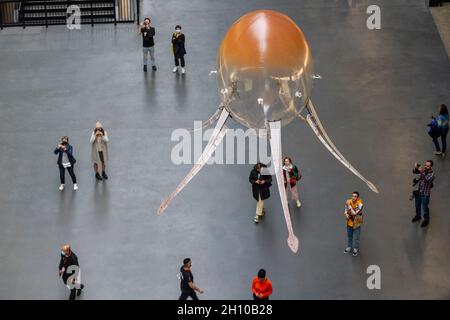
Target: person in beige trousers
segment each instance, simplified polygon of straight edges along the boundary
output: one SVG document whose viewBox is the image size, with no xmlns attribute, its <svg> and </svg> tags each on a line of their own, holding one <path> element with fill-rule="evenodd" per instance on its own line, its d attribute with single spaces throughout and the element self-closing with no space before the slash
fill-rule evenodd
<svg viewBox="0 0 450 320">
<path fill-rule="evenodd" d="M 100 122 L 97 122 L 95 127 L 91 135 L 90 141 L 91 145 L 91 160 L 92 160 L 95 173 L 95 177 L 99 180 L 108 179 L 106 172 L 106 163 L 108 160 L 109 155 L 108 152 L 108 144 L 109 140 L 108 135 L 106 131 Z M 100 162 L 102 167 L 102 174 L 101 177 L 98 171 Z"/>
<path fill-rule="evenodd" d="M 249 181 L 252 185 L 252 191 L 254 199 L 257 201 L 256 212 L 254 219 L 254 223 L 258 223 L 263 216 L 265 215 L 264 200 L 270 197 L 270 189 L 269 189 L 271 185 L 272 179 L 271 175 L 262 174 L 262 168 L 267 166 L 263 164 L 258 162 L 254 167 L 249 176 Z"/>
</svg>

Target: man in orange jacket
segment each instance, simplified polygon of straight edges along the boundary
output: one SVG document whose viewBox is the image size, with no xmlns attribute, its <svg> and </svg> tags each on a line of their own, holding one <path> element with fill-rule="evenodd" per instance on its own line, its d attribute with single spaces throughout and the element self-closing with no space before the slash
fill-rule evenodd
<svg viewBox="0 0 450 320">
<path fill-rule="evenodd" d="M 272 293 L 272 284 L 270 280 L 266 277 L 266 272 L 264 269 L 260 269 L 257 276 L 253 279 L 252 285 L 252 289 L 253 295 L 254 300 L 269 300 L 269 297 Z"/>
</svg>

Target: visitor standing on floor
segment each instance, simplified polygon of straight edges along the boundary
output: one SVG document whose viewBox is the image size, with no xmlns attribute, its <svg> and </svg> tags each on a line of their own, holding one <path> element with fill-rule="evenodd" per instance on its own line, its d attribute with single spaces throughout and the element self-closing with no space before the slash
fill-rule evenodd
<svg viewBox="0 0 450 320">
<path fill-rule="evenodd" d="M 67 136 L 63 136 L 60 142 L 54 150 L 54 154 L 58 155 L 57 163 L 59 168 L 60 174 L 60 181 L 61 183 L 59 189 L 61 191 L 63 191 L 65 186 L 65 170 L 67 169 L 72 180 L 74 190 L 77 190 L 78 188 L 76 177 L 74 173 L 74 165 L 76 161 L 73 155 L 73 147 L 69 143 L 69 139 Z"/>
<path fill-rule="evenodd" d="M 106 163 L 109 157 L 108 148 L 108 144 L 109 140 L 107 132 L 103 127 L 101 123 L 97 122 L 95 127 L 91 135 L 90 141 L 91 145 L 91 161 L 92 159 L 95 175 L 98 180 L 108 179 L 106 172 Z M 102 174 L 100 177 L 99 170 L 98 172 L 100 163 L 102 168 Z"/>
<path fill-rule="evenodd" d="M 174 56 L 175 66 L 173 69 L 173 73 L 177 72 L 180 65 L 181 63 L 181 73 L 184 74 L 185 72 L 185 64 L 184 55 L 186 54 L 185 45 L 185 35 L 182 33 L 180 24 L 175 27 L 175 32 L 173 33 L 172 40 L 172 47 Z"/>
<path fill-rule="evenodd" d="M 292 159 L 289 157 L 285 157 L 283 161 L 284 165 L 283 166 L 283 173 L 285 186 L 287 194 L 291 194 L 292 199 L 296 202 L 297 207 L 301 207 L 301 202 L 300 202 L 298 193 L 297 184 L 301 177 L 301 175 L 296 165 L 292 164 Z"/>
<path fill-rule="evenodd" d="M 266 272 L 264 269 L 260 269 L 257 276 L 255 276 L 253 280 L 251 290 L 252 288 L 253 298 L 255 300 L 269 300 L 269 296 L 273 293 L 272 285 L 271 281 L 266 277 Z"/>
<path fill-rule="evenodd" d="M 180 284 L 181 294 L 178 300 L 187 300 L 188 297 L 191 297 L 192 300 L 198 300 L 196 293 L 197 292 L 201 294 L 205 292 L 195 284 L 193 275 L 191 271 L 192 264 L 192 260 L 189 258 L 185 258 L 183 261 L 183 265 L 180 269 L 180 275 L 179 273 L 180 280 Z"/>
<path fill-rule="evenodd" d="M 357 256 L 359 252 L 361 226 L 363 223 L 363 204 L 359 194 L 356 190 L 352 194 L 352 198 L 346 201 L 344 214 L 346 218 L 347 224 L 347 246 L 344 253 L 348 254 L 348 253 L 352 252 L 353 256 Z"/>
<path fill-rule="evenodd" d="M 256 214 L 254 218 L 254 222 L 258 223 L 265 214 L 264 200 L 268 199 L 270 196 L 270 189 L 269 189 L 271 185 L 272 179 L 271 175 L 263 174 L 262 172 L 262 168 L 267 168 L 266 165 L 258 162 L 254 167 L 249 176 L 249 181 L 252 185 L 252 191 L 254 199 L 257 201 Z"/>
<path fill-rule="evenodd" d="M 445 156 L 447 145 L 446 140 L 449 130 L 449 115 L 447 106 L 443 103 L 440 107 L 438 116 L 435 118 L 435 122 L 436 128 L 435 127 L 436 135 L 432 136 L 433 140 L 436 150 L 434 153 L 436 155 Z M 441 148 L 438 141 L 439 137 L 441 139 L 442 149 Z"/>
<path fill-rule="evenodd" d="M 151 26 L 151 21 L 148 17 L 144 19 L 142 27 L 140 31 L 143 41 L 143 68 L 144 72 L 147 72 L 148 59 L 148 55 L 150 55 L 151 62 L 153 71 L 157 70 L 155 61 L 154 40 L 155 32 L 155 28 Z"/>
<path fill-rule="evenodd" d="M 424 220 L 421 225 L 421 227 L 426 227 L 429 223 L 430 216 L 429 213 L 429 206 L 431 190 L 435 176 L 433 170 L 433 160 L 427 160 L 424 165 L 421 165 L 416 163 L 412 173 L 417 174 L 420 176 L 415 180 L 418 185 L 418 192 L 415 193 L 415 205 L 416 213 L 412 221 L 413 222 L 419 221 L 422 216 L 422 208 Z"/>
<path fill-rule="evenodd" d="M 77 255 L 72 251 L 70 245 L 66 244 L 61 247 L 61 254 L 59 266 L 59 275 L 64 283 L 70 291 L 70 295 L 69 300 L 75 300 L 76 296 L 80 296 L 84 287 L 84 286 L 81 282 L 81 270 L 79 264 Z"/>
</svg>

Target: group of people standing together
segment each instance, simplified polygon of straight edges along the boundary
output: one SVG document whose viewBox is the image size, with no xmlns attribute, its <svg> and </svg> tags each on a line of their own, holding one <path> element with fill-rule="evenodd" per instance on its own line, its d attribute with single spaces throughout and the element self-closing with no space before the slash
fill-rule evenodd
<svg viewBox="0 0 450 320">
<path fill-rule="evenodd" d="M 147 73 L 148 57 L 149 54 L 151 62 L 153 71 L 157 71 L 154 47 L 155 43 L 154 39 L 156 32 L 155 28 L 151 24 L 151 19 L 147 17 L 144 19 L 143 24 L 140 30 L 140 34 L 142 35 L 143 45 L 143 71 Z M 180 25 L 176 25 L 174 33 L 172 35 L 171 44 L 174 57 L 174 67 L 172 71 L 175 74 L 178 70 L 181 65 L 181 74 L 185 74 L 185 64 L 184 55 L 186 54 L 185 43 L 185 36 L 182 32 L 182 29 Z"/>
<path fill-rule="evenodd" d="M 356 190 L 352 195 L 351 199 L 347 200 L 345 206 L 344 215 L 346 219 L 347 229 L 347 246 L 343 253 L 348 253 L 352 252 L 353 256 L 357 256 L 359 251 L 360 234 L 361 226 L 363 222 L 363 204 L 358 192 Z M 254 223 L 259 223 L 261 219 L 265 216 L 266 210 L 263 202 L 270 197 L 270 188 L 272 184 L 272 176 L 268 173 L 262 171 L 268 166 L 258 162 L 254 167 L 250 174 L 249 181 L 252 185 L 253 198 L 257 201 L 256 212 L 254 219 Z M 296 203 L 297 208 L 301 207 L 298 191 L 298 181 L 303 177 L 301 173 L 290 157 L 283 158 L 283 171 L 284 183 L 287 193 L 291 195 L 291 199 Z"/>
<path fill-rule="evenodd" d="M 91 159 L 92 161 L 96 179 L 101 181 L 108 179 L 106 172 L 106 164 L 109 158 L 108 145 L 109 140 L 108 135 L 99 121 L 96 125 L 91 134 L 90 140 L 91 148 Z M 74 167 L 76 160 L 73 154 L 73 147 L 69 142 L 69 136 L 63 136 L 54 151 L 54 154 L 58 155 L 57 162 L 60 174 L 60 185 L 59 190 L 63 191 L 65 187 L 65 170 L 67 169 L 72 180 L 74 190 L 78 189 L 77 179 L 74 171 Z M 100 164 L 101 166 L 102 172 L 100 176 L 99 169 Z"/>
</svg>

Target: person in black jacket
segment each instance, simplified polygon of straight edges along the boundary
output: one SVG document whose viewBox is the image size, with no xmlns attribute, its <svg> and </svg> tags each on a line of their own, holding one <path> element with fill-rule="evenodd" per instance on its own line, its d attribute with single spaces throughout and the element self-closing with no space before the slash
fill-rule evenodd
<svg viewBox="0 0 450 320">
<path fill-rule="evenodd" d="M 57 165 L 58 164 L 60 172 L 60 178 L 61 184 L 59 188 L 60 192 L 64 190 L 65 182 L 65 169 L 67 169 L 72 180 L 73 184 L 74 190 L 78 189 L 76 177 L 74 173 L 74 165 L 76 161 L 73 155 L 73 147 L 69 143 L 69 137 L 65 136 L 61 138 L 61 141 L 55 149 L 53 153 L 58 155 Z"/>
<path fill-rule="evenodd" d="M 181 31 L 181 27 L 182 26 L 178 25 L 175 28 L 175 32 L 173 33 L 172 40 L 172 47 L 174 56 L 175 66 L 173 69 L 174 74 L 178 69 L 178 67 L 181 63 L 181 73 L 184 74 L 185 72 L 185 64 L 184 55 L 186 54 L 185 45 L 185 36 Z"/>
<path fill-rule="evenodd" d="M 155 61 L 154 44 L 155 28 L 151 26 L 151 22 L 150 18 L 145 18 L 141 29 L 140 30 L 141 35 L 142 33 L 143 45 L 143 59 L 144 69 L 143 67 L 144 72 L 147 72 L 148 56 L 149 53 L 152 65 L 152 70 L 155 71 L 157 70 Z"/>
<path fill-rule="evenodd" d="M 258 223 L 263 216 L 265 215 L 264 200 L 270 197 L 270 189 L 269 189 L 271 185 L 272 179 L 271 175 L 266 175 L 262 174 L 262 167 L 266 168 L 266 165 L 258 162 L 254 167 L 249 176 L 249 181 L 252 185 L 253 198 L 257 201 L 256 214 L 254 220 L 255 223 Z"/>
<path fill-rule="evenodd" d="M 64 284 L 68 287 L 70 291 L 70 295 L 69 300 L 75 300 L 76 296 L 80 296 L 84 287 L 81 283 L 81 271 L 79 265 L 78 258 L 74 252 L 72 252 L 70 245 L 66 244 L 61 247 L 61 256 L 59 266 L 59 275 L 62 279 Z"/>
</svg>

